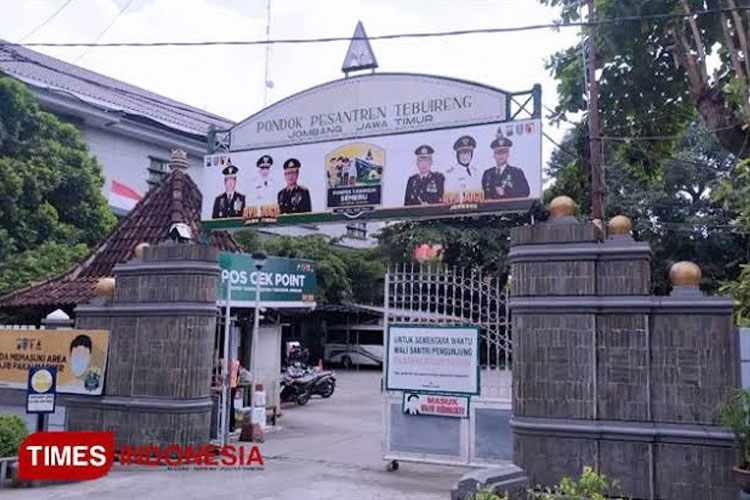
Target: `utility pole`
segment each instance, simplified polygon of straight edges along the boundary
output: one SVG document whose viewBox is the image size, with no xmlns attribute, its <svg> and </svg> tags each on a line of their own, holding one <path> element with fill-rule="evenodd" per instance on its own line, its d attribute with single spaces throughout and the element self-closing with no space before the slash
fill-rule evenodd
<svg viewBox="0 0 750 500">
<path fill-rule="evenodd" d="M 592 182 L 592 217 L 595 222 L 599 220 L 599 225 L 603 230 L 603 195 L 604 191 L 601 160 L 601 143 L 598 108 L 598 85 L 596 77 L 596 68 L 595 64 L 596 58 L 596 18 L 594 4 L 594 0 L 587 0 L 589 26 L 588 49 L 588 78 L 589 82 L 588 117 Z"/>
</svg>

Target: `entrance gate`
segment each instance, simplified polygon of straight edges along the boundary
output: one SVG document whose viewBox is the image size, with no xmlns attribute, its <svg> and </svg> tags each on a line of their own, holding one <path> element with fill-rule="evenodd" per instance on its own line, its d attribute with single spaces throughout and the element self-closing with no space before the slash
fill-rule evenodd
<svg viewBox="0 0 750 500">
<path fill-rule="evenodd" d="M 384 391 L 384 431 L 383 450 L 384 458 L 395 468 L 400 460 L 433 463 L 481 466 L 512 458 L 511 432 L 508 424 L 511 412 L 511 345 L 509 315 L 506 306 L 506 293 L 498 277 L 485 275 L 476 270 L 467 270 L 449 266 L 422 266 L 405 264 L 388 270 L 385 277 L 384 316 L 384 352 L 388 352 L 388 325 L 420 324 L 477 326 L 480 331 L 479 361 L 480 379 L 480 394 L 470 399 L 468 419 L 437 416 L 412 416 L 403 413 L 402 405 L 403 391 Z M 387 368 L 384 362 L 384 381 Z"/>
</svg>

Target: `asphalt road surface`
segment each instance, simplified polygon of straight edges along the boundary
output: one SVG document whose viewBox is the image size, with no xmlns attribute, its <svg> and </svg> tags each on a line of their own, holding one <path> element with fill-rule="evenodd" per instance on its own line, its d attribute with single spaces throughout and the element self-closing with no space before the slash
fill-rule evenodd
<svg viewBox="0 0 750 500">
<path fill-rule="evenodd" d="M 267 435 L 265 443 L 260 445 L 265 464 L 264 470 L 219 471 L 215 470 L 183 471 L 170 470 L 160 467 L 122 467 L 117 464 L 106 477 L 93 481 L 25 489 L 0 489 L 0 498 L 60 500 L 88 498 L 115 499 L 180 499 L 327 500 L 331 499 L 448 500 L 450 487 L 467 469 L 451 467 L 402 463 L 398 471 L 388 473 L 381 457 L 382 419 L 379 371 L 339 372 L 337 392 L 327 401 L 315 396 L 305 407 L 285 406 L 279 424 L 281 429 Z"/>
</svg>

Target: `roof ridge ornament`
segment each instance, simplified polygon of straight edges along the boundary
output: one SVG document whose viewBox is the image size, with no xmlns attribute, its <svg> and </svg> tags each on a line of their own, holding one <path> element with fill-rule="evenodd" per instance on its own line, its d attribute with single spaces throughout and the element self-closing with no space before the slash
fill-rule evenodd
<svg viewBox="0 0 750 500">
<path fill-rule="evenodd" d="M 371 69 L 374 71 L 378 66 L 377 62 L 362 22 L 358 21 L 342 66 L 342 70 L 348 78 L 349 72 L 358 70 Z"/>
</svg>

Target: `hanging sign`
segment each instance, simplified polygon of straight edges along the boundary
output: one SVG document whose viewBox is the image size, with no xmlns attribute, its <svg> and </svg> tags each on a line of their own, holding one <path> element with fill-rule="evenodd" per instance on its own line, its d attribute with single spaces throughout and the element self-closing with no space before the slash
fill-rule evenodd
<svg viewBox="0 0 750 500">
<path fill-rule="evenodd" d="M 386 73 L 348 78 L 319 86 L 278 102 L 235 126 L 230 132 L 230 150 L 205 157 L 204 167 L 193 175 L 203 194 L 202 218 L 208 228 L 229 229 L 261 224 L 293 224 L 345 221 L 354 218 L 364 220 L 404 219 L 524 210 L 541 197 L 542 185 L 540 90 L 527 91 L 525 98 L 529 111 L 521 120 L 509 110 L 516 95 L 479 84 L 434 76 Z"/>
<path fill-rule="evenodd" d="M 479 394 L 479 328 L 471 326 L 467 327 L 400 325 L 392 325 L 388 327 L 386 383 L 387 390 L 398 390 L 420 392 L 428 391 L 470 395 Z"/>
<path fill-rule="evenodd" d="M 219 259 L 221 274 L 220 299 L 219 304 L 223 306 L 226 301 L 226 284 L 231 281 L 231 307 L 255 307 L 256 279 L 260 285 L 260 299 L 262 307 L 285 308 L 313 308 L 317 305 L 315 301 L 316 287 L 316 261 L 269 256 L 260 271 L 256 270 L 254 261 L 250 255 L 241 253 L 221 252 Z"/>
<path fill-rule="evenodd" d="M 404 392 L 402 409 L 405 414 L 410 415 L 425 415 L 440 416 L 460 418 L 468 418 L 469 412 L 469 404 L 470 398 L 467 396 L 460 396 L 445 394 L 429 394 L 408 392 Z"/>
</svg>

